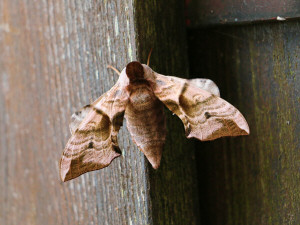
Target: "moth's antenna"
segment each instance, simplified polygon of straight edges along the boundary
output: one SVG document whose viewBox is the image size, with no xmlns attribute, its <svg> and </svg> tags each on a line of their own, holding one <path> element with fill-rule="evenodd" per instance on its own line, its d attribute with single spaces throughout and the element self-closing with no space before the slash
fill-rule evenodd
<svg viewBox="0 0 300 225">
<path fill-rule="evenodd" d="M 120 71 L 119 71 L 114 67 L 110 65 L 108 65 L 107 68 L 109 68 L 113 70 L 120 76 L 121 72 L 120 74 Z"/>
<path fill-rule="evenodd" d="M 147 62 L 147 66 L 149 66 L 150 61 L 150 57 L 153 49 L 151 47 L 150 53 L 149 51 Z"/>
</svg>

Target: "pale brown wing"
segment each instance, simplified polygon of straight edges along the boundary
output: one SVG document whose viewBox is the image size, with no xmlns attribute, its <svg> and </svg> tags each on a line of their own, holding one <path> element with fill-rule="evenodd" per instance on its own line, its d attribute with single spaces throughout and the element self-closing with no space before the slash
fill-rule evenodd
<svg viewBox="0 0 300 225">
<path fill-rule="evenodd" d="M 60 175 L 63 182 L 77 177 L 84 173 L 103 168 L 109 165 L 114 158 L 120 156 L 121 152 L 118 146 L 117 139 L 117 135 L 119 130 L 122 125 L 125 108 L 128 100 L 128 97 L 125 90 L 120 89 L 118 82 L 112 89 L 103 95 L 91 105 L 83 109 L 76 119 L 73 118 L 70 127 L 72 135 L 65 148 L 60 163 Z"/>
<path fill-rule="evenodd" d="M 233 106 L 226 101 L 210 93 L 195 86 L 187 80 L 175 77 L 161 75 L 156 73 L 156 86 L 154 92 L 157 97 L 173 112 L 181 119 L 184 124 L 186 132 L 186 136 L 189 138 L 194 137 L 203 141 L 212 140 L 224 136 L 230 136 L 249 135 L 249 127 L 243 115 Z"/>
</svg>

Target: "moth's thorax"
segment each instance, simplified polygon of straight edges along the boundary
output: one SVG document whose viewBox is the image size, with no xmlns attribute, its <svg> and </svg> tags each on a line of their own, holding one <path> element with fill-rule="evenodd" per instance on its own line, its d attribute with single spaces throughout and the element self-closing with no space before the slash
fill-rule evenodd
<svg viewBox="0 0 300 225">
<path fill-rule="evenodd" d="M 153 107 L 154 102 L 157 101 L 157 97 L 154 94 L 150 83 L 146 80 L 141 80 L 138 82 L 133 83 L 135 84 L 130 84 L 126 87 L 129 93 L 129 101 L 130 107 L 135 109 L 139 111 L 146 110 Z"/>
</svg>

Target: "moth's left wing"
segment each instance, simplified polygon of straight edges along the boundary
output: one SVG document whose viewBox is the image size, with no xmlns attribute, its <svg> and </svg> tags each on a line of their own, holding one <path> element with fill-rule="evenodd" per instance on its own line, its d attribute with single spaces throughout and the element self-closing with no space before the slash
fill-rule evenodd
<svg viewBox="0 0 300 225">
<path fill-rule="evenodd" d="M 186 136 L 189 138 L 194 137 L 203 141 L 212 140 L 224 136 L 230 136 L 249 135 L 249 127 L 244 117 L 236 108 L 226 101 L 215 95 L 199 88 L 191 82 L 185 79 L 170 76 L 166 76 L 155 73 L 156 79 L 156 83 L 154 91 L 155 95 L 173 112 L 181 119 L 184 124 L 186 132 Z"/>
<path fill-rule="evenodd" d="M 60 163 L 60 175 L 62 180 L 65 181 L 76 178 L 82 174 L 87 172 L 103 168 L 109 165 L 114 158 L 120 156 L 121 152 L 118 146 L 117 139 L 117 135 L 119 130 L 122 125 L 125 108 L 128 100 L 128 97 L 125 90 L 121 89 L 119 84 L 117 83 L 112 89 L 103 95 L 91 105 L 85 107 L 79 112 L 73 114 L 70 128 L 72 135 L 65 148 Z"/>
</svg>

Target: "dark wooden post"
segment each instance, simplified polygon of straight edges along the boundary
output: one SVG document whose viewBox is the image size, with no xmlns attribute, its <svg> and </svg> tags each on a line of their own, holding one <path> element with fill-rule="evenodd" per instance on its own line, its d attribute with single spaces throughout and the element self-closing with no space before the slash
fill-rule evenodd
<svg viewBox="0 0 300 225">
<path fill-rule="evenodd" d="M 251 134 L 247 137 L 228 138 L 208 143 L 199 143 L 196 157 L 199 161 L 198 168 L 199 174 L 200 216 L 202 224 L 279 224 L 300 224 L 300 139 L 299 100 L 300 74 L 299 63 L 300 23 L 298 18 L 289 22 L 288 18 L 300 16 L 299 1 L 222 1 L 219 5 L 216 0 L 210 1 L 192 1 L 189 9 L 192 16 L 190 21 L 189 38 L 189 49 L 191 74 L 212 78 L 220 88 L 222 97 L 237 106 L 245 116 L 250 126 Z M 258 24 L 243 24 L 260 20 Z M 236 25 L 240 20 L 244 23 Z"/>
<path fill-rule="evenodd" d="M 160 1 L 145 4 L 133 0 L 83 1 L 19 1 L 3 0 L 0 5 L 0 125 L 1 132 L 0 141 L 0 225 L 25 224 L 179 224 L 197 224 L 197 197 L 193 147 L 185 140 L 183 128 L 177 118 L 168 119 L 169 136 L 161 167 L 157 172 L 150 168 L 142 153 L 132 143 L 125 125 L 120 132 L 119 143 L 123 151 L 123 156 L 115 160 L 111 166 L 102 170 L 89 173 L 67 183 L 62 183 L 59 178 L 58 163 L 65 144 L 70 135 L 68 127 L 70 115 L 84 105 L 89 103 L 108 90 L 118 78 L 114 72 L 105 68 L 109 64 L 121 69 L 129 62 L 137 59 L 145 63 L 149 49 L 154 48 L 151 64 L 158 72 L 179 75 L 186 75 L 188 70 L 183 22 L 183 7 L 174 0 L 166 5 Z"/>
<path fill-rule="evenodd" d="M 197 189 L 197 183 L 193 141 L 186 139 L 182 123 L 179 119 L 167 110 L 166 111 L 168 116 L 167 120 L 168 128 L 168 138 L 164 149 L 161 167 L 156 171 L 150 169 L 150 193 L 152 205 L 153 224 L 198 224 L 199 215 L 197 209 L 198 202 Z M 173 75 L 181 77 L 187 77 L 188 73 L 187 51 L 186 44 L 186 33 L 184 21 L 184 7 L 183 2 L 172 0 L 167 2 L 156 0 L 154 1 L 136 1 L 136 19 L 138 51 L 138 55 L 141 61 L 145 60 L 148 53 L 149 49 L 153 48 L 153 53 L 150 64 L 154 70 L 167 75 Z"/>
</svg>

